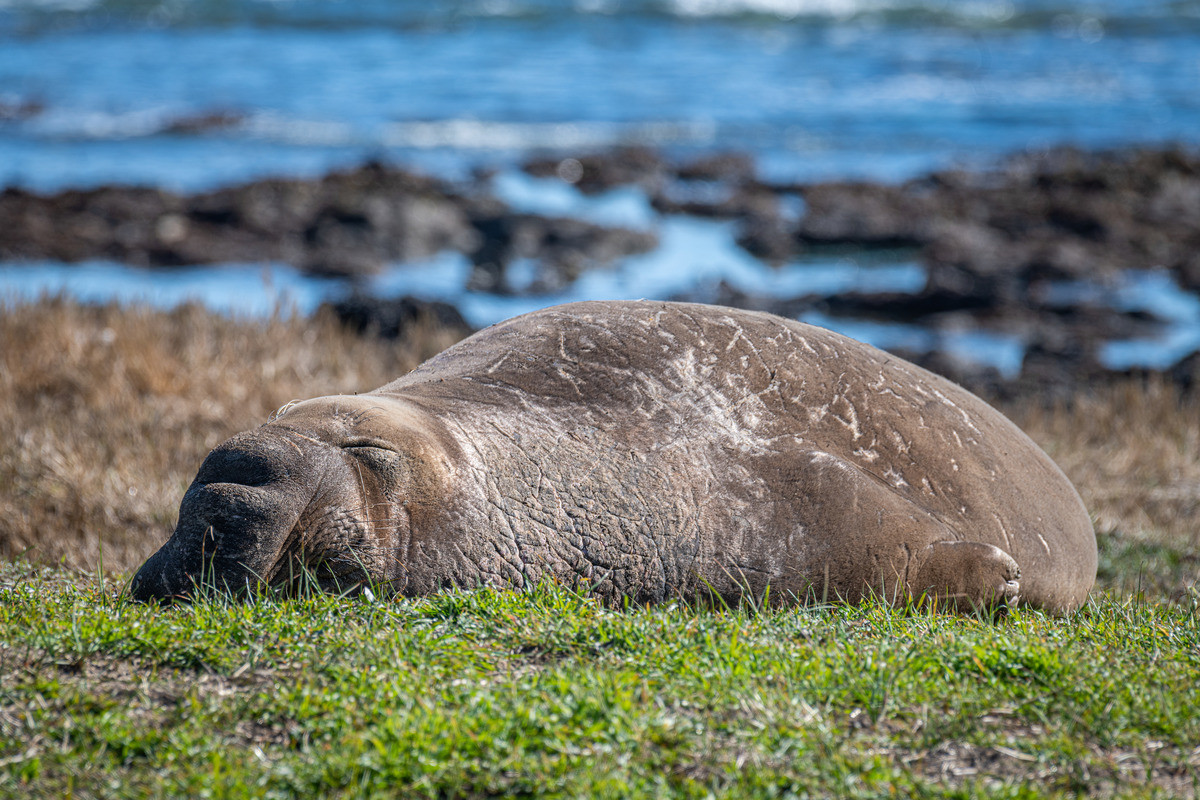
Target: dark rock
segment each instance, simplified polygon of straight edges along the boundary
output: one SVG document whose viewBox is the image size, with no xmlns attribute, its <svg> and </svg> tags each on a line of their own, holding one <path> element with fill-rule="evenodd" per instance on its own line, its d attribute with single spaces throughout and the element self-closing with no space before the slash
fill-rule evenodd
<svg viewBox="0 0 1200 800">
<path fill-rule="evenodd" d="M 754 185 L 730 186 L 726 184 L 703 181 L 671 181 L 660 188 L 659 192 L 650 198 L 652 207 L 662 214 L 684 214 L 699 217 L 725 219 L 749 218 L 760 219 L 781 218 L 778 199 L 774 194 Z"/>
<path fill-rule="evenodd" d="M 476 284 L 488 289 L 506 290 L 505 270 L 515 258 L 537 259 L 541 273 L 527 291 L 554 291 L 570 283 L 585 269 L 652 248 L 658 243 L 651 233 L 606 228 L 573 219 L 549 219 L 527 214 L 513 214 L 495 198 L 462 196 L 437 181 L 375 163 L 357 169 L 332 173 L 316 180 L 265 180 L 191 196 L 133 187 L 112 187 L 44 196 L 18 190 L 0 192 L 0 258 L 48 258 L 70 262 L 99 257 L 145 266 L 170 266 L 230 262 L 284 261 L 317 276 L 350 277 L 373 273 L 389 262 L 423 259 L 447 250 L 471 254 L 477 266 Z"/>
<path fill-rule="evenodd" d="M 1186 290 L 1193 292 L 1200 292 L 1200 246 L 1194 251 L 1183 256 L 1177 261 L 1170 265 L 1180 286 Z"/>
<path fill-rule="evenodd" d="M 435 181 L 372 163 L 354 171 L 334 173 L 317 180 L 266 180 L 187 197 L 152 189 L 115 186 L 43 196 L 11 189 L 0 195 L 0 258 L 48 258 L 71 262 L 100 256 L 136 265 L 161 266 L 247 261 L 284 261 L 315 274 L 356 275 L 374 271 L 386 262 L 427 257 L 446 249 L 471 250 L 478 246 L 478 235 L 462 209 L 462 200 Z"/>
<path fill-rule="evenodd" d="M 806 187 L 802 193 L 807 209 L 798 227 L 797 234 L 801 241 L 812 244 L 852 244 L 868 247 L 910 247 L 925 243 L 929 238 L 928 228 L 932 210 L 929 198 L 906 192 L 901 188 L 869 183 L 825 183 Z"/>
<path fill-rule="evenodd" d="M 1166 371 L 1172 382 L 1186 394 L 1191 394 L 1200 390 L 1200 352 L 1188 356 L 1178 362 Z"/>
<path fill-rule="evenodd" d="M 1091 153 L 1062 149 L 1048 153 L 1015 157 L 996 172 L 984 176 L 950 173 L 936 176 L 934 192 L 945 216 L 951 216 L 955 208 L 962 209 L 968 218 L 1007 237 L 1008 245 L 991 254 L 1008 259 L 1014 271 L 1029 276 L 1081 278 L 1103 276 L 1127 269 L 1147 269 L 1163 265 L 1183 272 L 1200 243 L 1200 158 L 1176 149 Z"/>
<path fill-rule="evenodd" d="M 917 294 L 850 294 L 785 298 L 748 294 L 728 285 L 696 287 L 686 299 L 760 309 L 795 317 L 813 309 L 835 316 L 909 323 L 932 329 L 975 327 L 1020 337 L 1029 348 L 1020 378 L 1003 382 L 1007 390 L 1055 393 L 1063 383 L 1112 377 L 1095 359 L 1103 341 L 1150 336 L 1161 331 L 1162 320 L 1078 299 L 1046 303 L 1056 281 L 1103 284 L 1128 269 L 1168 269 L 1186 291 L 1200 291 L 1200 156 L 1177 148 L 1091 153 L 1067 148 L 1017 156 L 988 171 L 947 170 L 899 185 L 844 181 L 789 187 L 758 181 L 751 158 L 724 153 L 678 166 L 645 148 L 625 148 L 571 158 L 546 158 L 526 163 L 527 171 L 573 183 L 586 193 L 628 184 L 640 187 L 658 212 L 735 220 L 739 245 L 766 262 L 782 263 L 806 252 L 835 251 L 841 255 L 910 247 L 926 266 L 927 285 Z M 108 259 L 153 266 L 231 262 L 286 261 L 314 274 L 356 277 L 391 261 L 417 260 L 447 250 L 465 253 L 474 265 L 471 288 L 506 293 L 558 292 L 585 271 L 656 246 L 653 234 L 513 212 L 488 192 L 482 176 L 467 190 L 376 163 L 314 180 L 265 180 L 191 196 L 120 186 L 43 196 L 15 189 L 0 192 L 0 258 Z M 997 376 L 933 354 L 917 359 L 989 392 L 998 391 Z M 195 133 L 239 120 L 212 115 L 177 121 L 176 132 Z M 1192 387 L 1197 364 L 1193 359 L 1167 373 L 1172 381 Z"/>
<path fill-rule="evenodd" d="M 571 283 L 586 269 L 610 263 L 619 258 L 653 249 L 657 244 L 657 238 L 653 233 L 617 228 L 606 228 L 580 220 L 565 218 L 548 218 L 525 214 L 478 217 L 472 221 L 480 235 L 481 245 L 471 255 L 474 269 L 469 287 L 475 290 L 508 293 L 549 293 L 559 291 Z M 516 286 L 508 278 L 508 267 L 517 259 L 536 259 L 537 274 L 528 285 Z"/>
<path fill-rule="evenodd" d="M 927 327 L 977 326 L 1018 336 L 1030 346 L 1021 377 L 1007 386 L 1052 394 L 1061 386 L 1111 375 L 1095 358 L 1101 343 L 1116 338 L 1146 337 L 1161 330 L 1162 322 L 1151 315 L 1074 302 L 1066 307 L 1050 307 L 1039 299 L 1041 287 L 1057 281 L 1103 283 L 1130 269 L 1167 268 L 1185 290 L 1200 291 L 1200 156 L 1177 148 L 1091 153 L 1065 148 L 1014 157 L 993 170 L 981 172 L 943 171 L 899 186 L 864 182 L 837 182 L 800 186 L 767 186 L 754 181 L 752 165 L 729 159 L 655 172 L 667 178 L 650 182 L 652 203 L 660 211 L 739 220 L 738 243 L 759 258 L 778 263 L 815 248 L 831 247 L 861 250 L 901 247 L 917 248 L 929 274 L 925 289 L 914 295 L 853 293 L 832 297 L 771 298 L 747 294 L 729 286 L 697 288 L 694 298 L 795 315 L 814 308 L 832 315 L 914 323 Z M 805 209 L 796 223 L 779 214 L 779 197 L 795 190 L 803 196 Z M 960 371 L 969 384 L 997 388 L 996 377 Z M 948 373 L 950 362 L 931 362 Z"/>
<path fill-rule="evenodd" d="M 163 127 L 163 133 L 179 135 L 198 135 L 231 128 L 244 122 L 244 116 L 235 112 L 214 111 L 176 118 Z"/>
<path fill-rule="evenodd" d="M 817 301 L 816 306 L 821 311 L 837 316 L 848 316 L 909 323 L 920 322 L 931 316 L 959 311 L 979 312 L 996 310 L 1002 302 L 1000 297 L 984 292 L 956 292 L 941 288 L 927 288 L 918 294 L 894 293 L 859 293 L 855 292 L 829 296 Z"/>
<path fill-rule="evenodd" d="M 800 251 L 800 245 L 795 235 L 794 226 L 788 224 L 779 214 L 748 214 L 743 220 L 736 235 L 737 244 L 754 256 L 770 264 L 781 264 L 793 257 Z"/>
<path fill-rule="evenodd" d="M 680 179 L 689 181 L 694 180 L 741 184 L 748 183 L 755 179 L 756 169 L 754 159 L 745 154 L 725 152 L 703 157 L 681 165 L 676 171 L 676 176 Z"/>
<path fill-rule="evenodd" d="M 1036 396 L 1047 402 L 1068 402 L 1079 386 L 1099 383 L 1104 380 L 1106 371 L 1096 358 L 1097 341 L 1071 340 L 1058 347 L 1051 347 L 1041 342 L 1033 342 L 1027 347 L 1019 377 L 1011 386 L 996 389 L 996 393 L 1013 395 Z"/>
<path fill-rule="evenodd" d="M 28 100 L 13 102 L 6 102 L 0 101 L 0 122 L 16 122 L 26 120 L 40 115 L 45 109 L 44 104 L 38 101 Z"/>
<path fill-rule="evenodd" d="M 473 331 L 454 305 L 437 301 L 427 301 L 408 296 L 392 299 L 383 299 L 357 293 L 347 298 L 331 303 L 322 304 L 322 310 L 330 312 L 345 325 L 358 334 L 379 336 L 388 339 L 398 339 L 414 325 L 427 324 L 466 336 Z"/>
<path fill-rule="evenodd" d="M 669 168 L 662 156 L 652 149 L 641 147 L 625 147 L 606 152 L 582 155 L 572 158 L 537 158 L 526 162 L 522 167 L 526 172 L 536 177 L 559 177 L 572 183 L 586 194 L 595 194 L 625 185 L 637 185 L 652 195 L 656 194 L 669 175 Z"/>
</svg>

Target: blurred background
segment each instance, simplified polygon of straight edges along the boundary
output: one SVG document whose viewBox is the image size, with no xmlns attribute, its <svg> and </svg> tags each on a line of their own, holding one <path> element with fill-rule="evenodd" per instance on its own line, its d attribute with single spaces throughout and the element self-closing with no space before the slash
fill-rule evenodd
<svg viewBox="0 0 1200 800">
<path fill-rule="evenodd" d="M 422 308 L 473 329 L 540 306 L 576 299 L 673 298 L 761 308 L 829 326 L 907 355 L 970 383 L 1051 382 L 1139 369 L 1187 371 L 1200 341 L 1200 202 L 1200 1 L 1178 0 L 493 0 L 437 4 L 397 0 L 0 0 L 0 292 L 8 303 L 58 291 L 85 300 L 141 300 L 168 308 L 190 297 L 218 311 L 264 316 L 282 304 L 306 314 L 325 302 L 363 329 L 396 326 Z"/>
</svg>

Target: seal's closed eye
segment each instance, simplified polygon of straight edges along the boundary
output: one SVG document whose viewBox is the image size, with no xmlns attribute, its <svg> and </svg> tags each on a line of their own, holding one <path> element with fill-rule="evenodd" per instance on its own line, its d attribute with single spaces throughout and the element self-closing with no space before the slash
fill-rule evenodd
<svg viewBox="0 0 1200 800">
<path fill-rule="evenodd" d="M 342 444 L 343 449 L 351 450 L 362 449 L 368 449 L 381 450 L 396 454 L 395 446 L 381 439 L 366 437 L 355 437 Z"/>
<path fill-rule="evenodd" d="M 367 443 L 361 440 L 343 446 L 343 451 L 364 466 L 368 467 L 374 472 L 392 482 L 398 480 L 403 468 L 403 461 L 400 454 L 390 446 L 381 446 L 384 444 Z"/>
</svg>

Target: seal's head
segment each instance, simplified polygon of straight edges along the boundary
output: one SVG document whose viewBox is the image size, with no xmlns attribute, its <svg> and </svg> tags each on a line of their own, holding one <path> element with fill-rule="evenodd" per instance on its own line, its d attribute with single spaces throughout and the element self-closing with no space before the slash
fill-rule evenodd
<svg viewBox="0 0 1200 800">
<path fill-rule="evenodd" d="M 268 587 L 297 588 L 313 578 L 324 590 L 351 590 L 367 581 L 393 583 L 404 578 L 398 552 L 409 537 L 414 514 L 430 504 L 431 487 L 446 470 L 446 461 L 421 424 L 420 415 L 386 398 L 360 396 L 321 398 L 296 405 L 257 430 L 235 436 L 210 452 L 181 502 L 178 525 L 169 541 L 140 568 L 129 587 L 134 600 L 187 599 L 201 586 L 240 595 Z"/>
</svg>

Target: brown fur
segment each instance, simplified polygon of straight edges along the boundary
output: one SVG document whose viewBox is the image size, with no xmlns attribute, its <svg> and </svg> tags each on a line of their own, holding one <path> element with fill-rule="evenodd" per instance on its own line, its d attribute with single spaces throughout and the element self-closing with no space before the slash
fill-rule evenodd
<svg viewBox="0 0 1200 800">
<path fill-rule="evenodd" d="M 364 395 L 320 398 L 295 405 L 256 431 L 235 437 L 210 455 L 184 499 L 176 533 L 135 577 L 134 595 L 148 598 L 186 594 L 193 580 L 214 580 L 234 588 L 286 581 L 304 565 L 331 587 L 373 578 L 409 595 L 455 586 L 531 584 L 547 577 L 584 582 L 602 597 L 640 602 L 716 594 L 735 600 L 747 593 L 781 602 L 811 598 L 855 600 L 873 591 L 895 601 L 932 594 L 962 609 L 1020 600 L 1055 612 L 1082 604 L 1096 576 L 1096 542 L 1087 512 L 1071 484 L 1046 455 L 1003 416 L 963 389 L 886 353 L 822 329 L 764 314 L 707 306 L 650 302 L 601 302 L 555 307 L 501 323 L 450 348 L 399 380 Z"/>
</svg>

